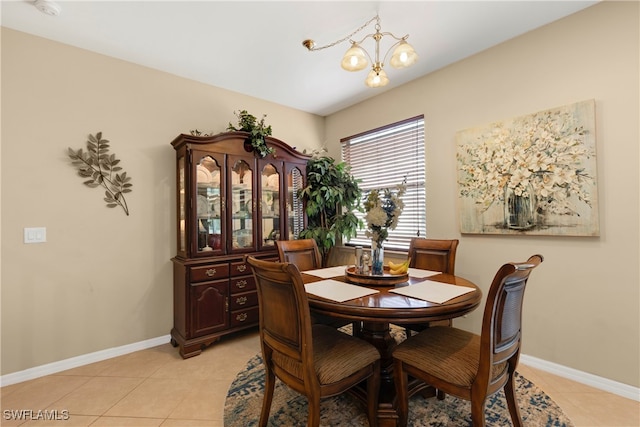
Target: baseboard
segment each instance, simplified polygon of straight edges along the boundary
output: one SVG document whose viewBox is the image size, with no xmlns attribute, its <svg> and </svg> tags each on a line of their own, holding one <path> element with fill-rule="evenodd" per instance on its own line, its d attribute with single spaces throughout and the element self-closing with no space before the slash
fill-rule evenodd
<svg viewBox="0 0 640 427">
<path fill-rule="evenodd" d="M 521 354 L 520 359 L 520 363 L 524 364 L 531 367 L 577 382 L 636 401 L 640 401 L 640 388 L 635 387 L 574 369 L 530 356 Z"/>
<path fill-rule="evenodd" d="M 5 386 L 30 380 L 52 374 L 119 356 L 165 344 L 170 341 L 170 335 L 163 336 L 118 347 L 108 349 L 75 357 L 44 365 L 9 374 L 0 377 L 0 386 Z"/>
<path fill-rule="evenodd" d="M 79 356 L 48 364 L 9 374 L 0 377 L 0 386 L 5 386 L 26 381 L 48 375 L 71 369 L 119 356 L 165 344 L 170 341 L 170 334 L 160 337 Z M 557 364 L 523 354 L 520 358 L 520 363 L 577 382 L 633 400 L 640 401 L 640 388 L 635 387 Z"/>
</svg>

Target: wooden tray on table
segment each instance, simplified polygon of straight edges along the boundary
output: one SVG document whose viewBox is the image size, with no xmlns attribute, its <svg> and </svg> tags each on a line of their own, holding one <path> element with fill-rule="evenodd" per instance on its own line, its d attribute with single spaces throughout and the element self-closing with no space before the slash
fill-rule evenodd
<svg viewBox="0 0 640 427">
<path fill-rule="evenodd" d="M 356 272 L 356 266 L 348 266 L 345 271 L 345 277 L 347 281 L 356 284 L 376 286 L 394 286 L 397 284 L 408 282 L 408 273 L 401 274 L 399 275 L 391 274 L 389 266 L 384 266 L 383 275 L 360 274 Z"/>
</svg>

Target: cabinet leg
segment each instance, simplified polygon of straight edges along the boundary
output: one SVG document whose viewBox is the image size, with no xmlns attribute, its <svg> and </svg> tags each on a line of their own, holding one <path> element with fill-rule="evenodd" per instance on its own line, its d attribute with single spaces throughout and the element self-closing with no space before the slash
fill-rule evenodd
<svg viewBox="0 0 640 427">
<path fill-rule="evenodd" d="M 196 356 L 202 353 L 202 345 L 200 344 L 196 344 L 194 345 L 188 345 L 190 346 L 185 345 L 181 346 L 179 352 L 180 354 L 184 359 Z"/>
</svg>

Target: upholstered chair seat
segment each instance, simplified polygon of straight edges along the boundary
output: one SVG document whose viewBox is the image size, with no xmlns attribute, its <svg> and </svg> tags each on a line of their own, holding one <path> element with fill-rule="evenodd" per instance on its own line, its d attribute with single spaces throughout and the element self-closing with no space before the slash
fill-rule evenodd
<svg viewBox="0 0 640 427">
<path fill-rule="evenodd" d="M 394 351 L 394 356 L 399 359 L 432 377 L 441 379 L 458 387 L 471 388 L 479 368 L 480 336 L 460 329 L 451 328 L 444 326 L 436 326 L 427 329 L 413 337 Z M 498 377 L 507 367 L 506 361 L 492 366 L 491 381 Z"/>
<path fill-rule="evenodd" d="M 321 384 L 325 385 L 337 382 L 376 362 L 380 357 L 379 352 L 372 346 L 363 340 L 354 340 L 348 335 L 326 325 L 312 325 L 312 331 L 313 341 L 315 350 L 313 356 L 314 370 Z M 299 379 L 303 379 L 304 371 L 300 362 L 281 353 L 274 352 L 273 357 L 274 364 L 291 373 Z"/>
</svg>

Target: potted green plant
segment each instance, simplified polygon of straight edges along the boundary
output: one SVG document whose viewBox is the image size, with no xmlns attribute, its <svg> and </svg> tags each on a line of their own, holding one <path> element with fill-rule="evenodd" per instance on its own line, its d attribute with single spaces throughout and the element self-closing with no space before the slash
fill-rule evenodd
<svg viewBox="0 0 640 427">
<path fill-rule="evenodd" d="M 238 112 L 234 111 L 234 113 L 238 119 L 238 124 L 236 128 L 230 121 L 227 128 L 228 131 L 244 131 L 250 134 L 247 141 L 248 148 L 261 158 L 263 158 L 275 152 L 275 148 L 267 146 L 265 138 L 268 136 L 272 135 L 272 129 L 270 125 L 266 125 L 265 122 L 266 114 L 259 121 L 256 116 L 248 114 L 247 110 L 242 110 Z"/>
<path fill-rule="evenodd" d="M 360 206 L 362 195 L 359 185 L 360 180 L 355 179 L 350 173 L 350 167 L 344 162 L 336 163 L 335 159 L 315 152 L 312 158 L 308 160 L 306 168 L 307 179 L 306 186 L 299 191 L 299 195 L 306 203 L 306 211 L 308 219 L 308 226 L 300 232 L 300 238 L 312 238 L 316 241 L 322 256 L 323 266 L 326 266 L 330 251 L 337 244 L 342 242 L 343 236 L 349 239 L 356 236 L 358 228 L 362 227 L 362 221 L 357 218 L 353 211 L 361 211 Z"/>
</svg>

